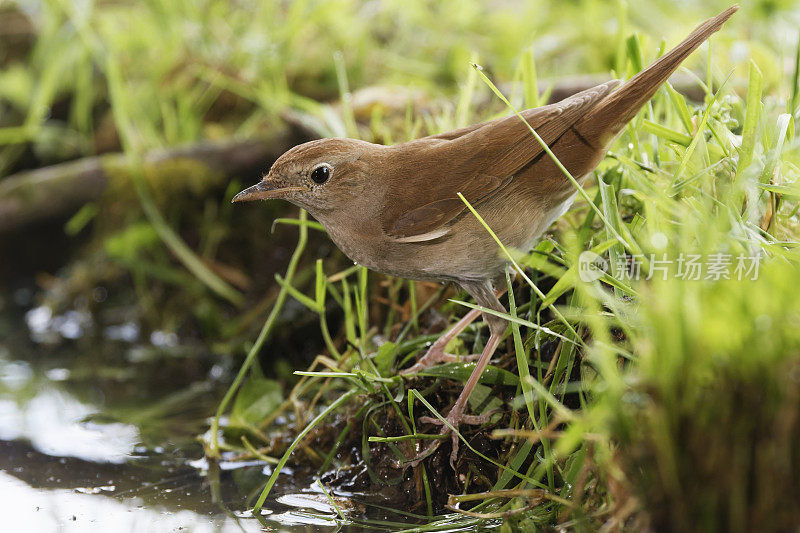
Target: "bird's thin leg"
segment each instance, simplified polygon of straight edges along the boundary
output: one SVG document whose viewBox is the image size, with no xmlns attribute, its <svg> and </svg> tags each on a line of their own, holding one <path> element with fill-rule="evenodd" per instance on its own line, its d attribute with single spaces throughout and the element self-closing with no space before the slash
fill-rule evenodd
<svg viewBox="0 0 800 533">
<path fill-rule="evenodd" d="M 470 394 L 477 385 L 482 374 L 492 357 L 502 337 L 496 334 L 492 333 L 474 369 L 461 393 L 445 419 L 456 431 L 461 423 L 472 424 L 481 424 L 489 421 L 487 416 L 466 415 L 465 411 Z M 442 434 L 451 433 L 452 446 L 450 457 L 450 464 L 454 467 L 458 452 L 459 436 L 447 425 L 443 423 Z M 421 421 L 429 421 L 434 423 L 441 424 L 441 420 L 427 417 L 421 417 Z"/>
<path fill-rule="evenodd" d="M 477 309 L 472 309 L 449 330 L 438 338 L 430 347 L 424 356 L 421 358 L 412 366 L 399 372 L 400 375 L 410 375 L 426 369 L 443 362 L 450 362 L 473 361 L 479 358 L 480 354 L 465 355 L 461 356 L 450 354 L 445 352 L 446 346 L 480 316 L 481 312 Z M 498 297 L 505 293 L 505 289 L 494 294 Z"/>
<path fill-rule="evenodd" d="M 448 424 L 444 424 L 438 419 L 432 419 L 428 417 L 421 417 L 419 421 L 424 421 L 436 423 L 443 425 L 441 433 L 446 434 L 450 433 L 452 440 L 452 449 L 450 457 L 450 464 L 454 467 L 458 451 L 458 436 L 452 429 L 458 430 L 460 424 L 465 423 L 479 424 L 487 421 L 486 417 L 465 414 L 469 396 L 477 385 L 481 376 L 488 365 L 502 338 L 506 325 L 506 320 L 495 316 L 486 314 L 485 318 L 489 324 L 491 334 L 474 370 L 468 379 L 461 393 L 445 418 Z M 473 296 L 478 304 L 488 308 L 504 312 L 505 310 L 488 282 L 474 283 L 461 283 L 467 291 Z M 426 450 L 410 464 L 415 465 L 428 456 L 438 447 L 441 441 L 434 441 Z"/>
<path fill-rule="evenodd" d="M 451 362 L 461 360 L 469 360 L 474 358 L 474 356 L 464 356 L 459 359 L 456 355 L 448 354 L 444 352 L 446 346 L 474 321 L 480 315 L 480 311 L 476 309 L 472 309 L 449 330 L 438 338 L 430 347 L 424 356 L 421 358 L 412 366 L 399 372 L 402 375 L 413 374 L 442 362 Z"/>
</svg>

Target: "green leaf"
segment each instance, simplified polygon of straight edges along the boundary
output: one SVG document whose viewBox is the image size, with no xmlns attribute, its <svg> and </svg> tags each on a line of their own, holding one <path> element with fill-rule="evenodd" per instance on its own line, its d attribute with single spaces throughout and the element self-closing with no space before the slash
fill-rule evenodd
<svg viewBox="0 0 800 533">
<path fill-rule="evenodd" d="M 577 269 L 576 265 L 574 265 L 564 273 L 553 286 L 546 296 L 543 300 L 542 305 L 544 307 L 553 305 L 558 298 L 563 294 L 574 287 L 577 277 Z"/>
<path fill-rule="evenodd" d="M 739 159 L 736 171 L 736 180 L 740 177 L 743 172 L 753 161 L 759 124 L 762 110 L 761 100 L 763 80 L 763 76 L 755 62 L 751 60 L 749 74 L 749 83 L 746 100 L 747 105 L 742 137 L 742 143 L 739 152 Z"/>
<path fill-rule="evenodd" d="M 387 342 L 382 344 L 374 356 L 373 361 L 381 376 L 385 376 L 391 369 L 394 365 L 397 354 L 397 347 L 395 343 L 391 342 Z"/>
<path fill-rule="evenodd" d="M 84 205 L 66 222 L 64 229 L 66 234 L 70 236 L 75 236 L 93 220 L 95 216 L 99 213 L 99 209 L 96 203 L 91 202 Z"/>
<path fill-rule="evenodd" d="M 417 375 L 421 376 L 450 379 L 466 382 L 474 369 L 477 363 L 448 363 L 439 365 L 420 371 Z M 481 376 L 479 383 L 486 384 L 496 384 L 512 386 L 517 386 L 519 383 L 519 377 L 506 370 L 490 365 L 486 369 Z"/>
<path fill-rule="evenodd" d="M 733 73 L 730 73 L 719 89 L 713 96 L 708 103 L 705 110 L 702 115 L 695 133 L 692 140 L 683 156 L 678 168 L 674 176 L 671 188 L 673 194 L 675 194 L 676 184 L 680 183 L 681 179 L 689 164 L 692 156 L 697 147 L 701 142 L 705 143 L 704 134 L 709 118 L 713 109 L 713 106 L 727 82 Z"/>
<path fill-rule="evenodd" d="M 622 218 L 619 212 L 616 193 L 614 186 L 602 180 L 598 180 L 598 185 L 601 195 L 603 210 L 609 223 L 614 232 L 609 231 L 607 226 L 606 236 L 610 241 L 613 237 L 614 233 L 620 234 L 622 231 Z M 609 248 L 609 261 L 612 277 L 616 279 L 622 279 L 622 275 L 619 271 L 619 258 L 625 253 L 620 243 L 616 243 Z M 619 297 L 619 291 L 615 291 Z"/>
<path fill-rule="evenodd" d="M 568 334 L 568 331 L 563 324 L 556 320 L 552 320 L 542 325 L 542 329 L 535 330 L 534 335 L 528 337 L 528 343 L 532 342 L 532 345 L 525 347 L 529 350 L 534 349 L 538 350 L 545 341 L 550 340 L 560 340 L 559 335 L 564 335 Z"/>
<path fill-rule="evenodd" d="M 759 183 L 758 186 L 760 189 L 796 199 L 800 199 L 800 184 L 795 183 L 786 185 L 779 185 L 764 183 Z"/>
<path fill-rule="evenodd" d="M 137 256 L 141 251 L 155 249 L 159 243 L 159 239 L 158 235 L 152 226 L 147 221 L 128 225 L 125 229 L 111 235 L 105 240 L 104 245 L 105 252 L 112 258 L 124 260 L 135 260 Z"/>
<path fill-rule="evenodd" d="M 283 403 L 283 393 L 278 382 L 270 379 L 256 378 L 250 378 L 242 386 L 235 400 L 232 412 L 232 425 L 249 425 L 256 426 L 271 414 Z"/>
<path fill-rule="evenodd" d="M 626 41 L 627 55 L 635 72 L 640 72 L 643 68 L 643 54 L 641 45 L 638 34 L 634 32 Z"/>
<path fill-rule="evenodd" d="M 523 83 L 526 107 L 531 108 L 539 107 L 541 104 L 537 80 L 534 54 L 532 46 L 523 51 L 522 65 Z"/>
<path fill-rule="evenodd" d="M 656 123 L 649 120 L 643 120 L 642 129 L 645 132 L 650 133 L 669 142 L 675 143 L 685 147 L 689 146 L 692 141 L 692 136 L 678 132 L 667 127 L 661 124 Z"/>
<path fill-rule="evenodd" d="M 680 119 L 687 132 L 691 134 L 693 130 L 693 126 L 691 118 L 691 114 L 687 105 L 684 97 L 674 89 L 670 83 L 666 81 L 665 86 L 673 105 L 677 111 Z"/>
<path fill-rule="evenodd" d="M 489 418 L 489 421 L 497 422 L 501 417 L 501 413 L 496 411 L 502 410 L 504 402 L 498 397 L 492 394 L 493 390 L 490 386 L 478 384 L 469 396 L 469 403 L 473 413 L 480 410 L 480 414 L 488 414 L 495 411 Z"/>
<path fill-rule="evenodd" d="M 772 178 L 780 160 L 780 158 L 786 138 L 791 116 L 787 114 L 781 114 L 777 119 L 778 135 L 774 149 L 769 153 L 765 167 L 762 172 L 761 177 L 761 182 L 765 183 L 769 183 Z"/>
</svg>

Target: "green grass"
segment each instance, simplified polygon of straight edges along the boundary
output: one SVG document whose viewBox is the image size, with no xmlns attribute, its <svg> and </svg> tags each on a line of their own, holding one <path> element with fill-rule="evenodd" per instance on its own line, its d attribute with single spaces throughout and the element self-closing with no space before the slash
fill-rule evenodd
<svg viewBox="0 0 800 533">
<path fill-rule="evenodd" d="M 306 242 L 322 229 L 304 216 L 280 219 L 279 235 L 300 235 L 285 274 L 268 281 L 272 295 L 243 315 L 241 294 L 206 265 L 220 253 L 244 271 L 249 262 L 223 245 L 239 228 L 224 204 L 234 191 L 202 209 L 164 202 L 136 172 L 134 194 L 117 209 L 89 209 L 72 220 L 82 227 L 94 219 L 96 239 L 117 252 L 143 288 L 155 283 L 167 288 L 154 296 L 140 287 L 141 299 L 180 302 L 227 356 L 248 347 L 245 361 L 218 409 L 206 447 L 211 457 L 234 451 L 284 465 L 296 458 L 324 471 L 345 465 L 357 448 L 373 489 L 397 486 L 416 491 L 417 503 L 404 511 L 420 520 L 417 531 L 500 524 L 505 531 L 562 526 L 579 530 L 785 530 L 794 527 L 800 514 L 797 400 L 800 396 L 800 309 L 798 305 L 800 150 L 796 135 L 799 48 L 777 40 L 789 2 L 752 2 L 688 62 L 706 101 L 693 103 L 667 85 L 624 131 L 570 210 L 534 250 L 505 250 L 521 275 L 509 285 L 507 338 L 470 402 L 473 411 L 502 411 L 483 431 L 463 427 L 458 481 L 443 460 L 426 462 L 412 478 L 400 466 L 415 454 L 414 443 L 438 438 L 436 428 L 419 424 L 419 416 L 438 416 L 455 398 L 472 367 L 457 362 L 409 379 L 396 375 L 437 336 L 429 326 L 434 311 L 451 323 L 472 305 L 459 294 L 372 273 L 334 256 L 320 259 Z M 54 128 L 75 141 L 50 148 L 88 156 L 102 122 L 95 115 L 108 112 L 122 148 L 134 161 L 150 149 L 216 137 L 248 137 L 278 125 L 287 108 L 313 120 L 329 133 L 398 141 L 538 104 L 549 79 L 567 74 L 614 71 L 629 76 L 682 36 L 699 21 L 728 6 L 722 1 L 699 6 L 663 1 L 631 6 L 594 0 L 493 8 L 449 3 L 387 2 L 379 13 L 349 2 L 261 3 L 247 12 L 228 2 L 210 0 L 202 3 L 154 1 L 139 7 L 117 2 L 78 12 L 68 2 L 46 1 L 37 40 L 26 65 L 7 65 L 0 80 L 0 98 L 18 120 L 0 126 L 0 169 L 19 165 L 20 148 L 44 143 Z M 279 328 L 290 299 L 318 324 L 321 352 L 308 369 L 277 381 L 266 375 L 257 358 Z M 402 85 L 452 102 L 451 106 L 414 103 L 361 109 L 350 91 L 375 84 Z M 680 270 L 694 254 L 706 265 L 714 258 L 735 279 L 685 279 Z M 582 281 L 579 256 L 589 249 L 608 261 L 610 269 L 597 281 Z M 477 351 L 486 339 L 485 327 L 477 323 L 449 347 L 460 355 Z M 281 415 L 293 422 L 291 445 L 273 446 Z M 738 262 L 757 256 L 759 270 L 736 279 Z M 412 526 L 347 517 L 355 524 L 396 530 Z M 43 111 L 67 101 L 67 120 L 57 124 Z M 263 505 L 278 471 L 250 503 Z M 272 239 L 259 231 L 244 246 Z M 255 323 L 269 313 L 253 345 Z M 207 218 L 208 233 L 190 231 Z M 341 107 L 326 107 L 319 102 L 341 99 Z M 640 276 L 631 280 L 631 257 Z"/>
</svg>

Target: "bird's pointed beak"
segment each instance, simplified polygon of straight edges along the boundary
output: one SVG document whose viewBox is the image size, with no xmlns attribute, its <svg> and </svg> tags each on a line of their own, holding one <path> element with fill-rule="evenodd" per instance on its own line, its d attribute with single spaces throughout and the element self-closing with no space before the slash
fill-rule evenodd
<svg viewBox="0 0 800 533">
<path fill-rule="evenodd" d="M 257 200 L 263 200 L 281 198 L 285 196 L 289 193 L 304 190 L 302 187 L 289 187 L 281 186 L 268 179 L 263 180 L 252 186 L 240 192 L 232 198 L 232 203 Z"/>
</svg>

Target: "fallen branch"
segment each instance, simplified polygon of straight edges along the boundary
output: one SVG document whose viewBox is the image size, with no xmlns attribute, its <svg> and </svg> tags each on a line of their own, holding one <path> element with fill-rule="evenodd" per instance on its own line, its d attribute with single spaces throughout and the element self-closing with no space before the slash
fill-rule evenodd
<svg viewBox="0 0 800 533">
<path fill-rule="evenodd" d="M 86 203 L 100 198 L 109 187 L 127 187 L 130 182 L 130 171 L 125 154 L 108 154 L 18 173 L 0 180 L 0 233 L 12 231 L 48 219 L 70 216 Z M 270 138 L 197 144 L 178 148 L 154 151 L 146 155 L 143 172 L 148 180 L 191 179 L 191 187 L 211 187 L 241 174 L 243 181 L 255 180 L 281 154 L 296 143 L 287 130 Z"/>
</svg>

